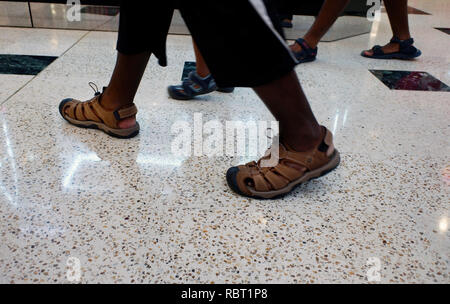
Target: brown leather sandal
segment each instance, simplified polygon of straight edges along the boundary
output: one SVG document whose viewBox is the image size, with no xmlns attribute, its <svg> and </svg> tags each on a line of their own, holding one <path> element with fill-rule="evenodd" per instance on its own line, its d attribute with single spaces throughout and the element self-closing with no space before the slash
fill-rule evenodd
<svg viewBox="0 0 450 304">
<path fill-rule="evenodd" d="M 230 168 L 227 173 L 227 182 L 231 189 L 240 195 L 253 198 L 266 199 L 274 199 L 285 195 L 293 191 L 295 187 L 310 180 L 324 176 L 337 168 L 340 163 L 340 155 L 334 146 L 332 133 L 324 127 L 322 127 L 325 135 L 320 144 L 312 150 L 307 152 L 297 152 L 284 144 L 279 145 L 278 165 L 265 168 L 261 166 L 261 161 L 270 159 L 271 155 L 271 151 L 259 161 L 250 163 L 246 165 Z"/>
<path fill-rule="evenodd" d="M 138 123 L 132 128 L 120 129 L 118 126 L 119 121 L 127 118 L 134 117 L 137 113 L 137 107 L 133 104 L 111 111 L 104 108 L 100 102 L 102 95 L 94 84 L 90 83 L 91 87 L 96 91 L 94 98 L 86 102 L 82 102 L 71 98 L 65 99 L 59 104 L 59 111 L 63 118 L 71 124 L 82 128 L 99 129 L 111 136 L 118 138 L 126 139 L 134 137 L 139 134 L 140 127 Z"/>
</svg>

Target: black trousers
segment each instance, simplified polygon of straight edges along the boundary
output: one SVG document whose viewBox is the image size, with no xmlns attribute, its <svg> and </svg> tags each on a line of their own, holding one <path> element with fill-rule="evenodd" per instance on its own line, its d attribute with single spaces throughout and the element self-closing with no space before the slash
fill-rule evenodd
<svg viewBox="0 0 450 304">
<path fill-rule="evenodd" d="M 293 19 L 293 15 L 304 15 L 317 16 L 322 7 L 324 3 L 324 0 L 314 0 L 310 1 L 294 0 L 277 0 L 275 1 L 277 8 L 278 12 L 281 19 Z"/>
<path fill-rule="evenodd" d="M 122 1 L 117 49 L 121 53 L 130 55 L 149 51 L 156 55 L 161 65 L 165 66 L 167 62 L 166 55 L 166 40 L 175 6 L 179 9 L 214 78 L 220 87 L 253 87 L 263 85 L 280 78 L 293 70 L 296 60 L 286 44 L 279 23 L 276 11 L 272 3 L 266 0 L 197 0 L 181 1 L 177 3 L 173 1 L 165 1 L 153 1 L 149 3 Z"/>
</svg>

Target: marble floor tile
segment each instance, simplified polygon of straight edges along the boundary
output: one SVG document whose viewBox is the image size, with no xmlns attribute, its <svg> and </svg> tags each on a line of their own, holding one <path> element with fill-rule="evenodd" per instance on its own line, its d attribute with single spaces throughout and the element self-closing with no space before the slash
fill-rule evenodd
<svg viewBox="0 0 450 304">
<path fill-rule="evenodd" d="M 425 72 L 413 71 L 403 71 L 381 70 L 369 70 L 375 76 L 389 88 L 393 90 L 402 90 L 425 91 L 435 91 L 450 92 L 450 87 L 445 84 L 431 75 Z"/>
<path fill-rule="evenodd" d="M 29 11 L 28 4 L 24 2 L 0 1 L 0 26 L 10 26 L 27 27 L 31 27 L 31 21 Z"/>
<path fill-rule="evenodd" d="M 318 61 L 296 67 L 296 71 L 318 120 L 334 132 L 336 145 L 342 155 L 342 164 L 334 173 L 304 185 L 282 199 L 271 201 L 247 199 L 234 194 L 226 185 L 225 172 L 229 167 L 252 159 L 225 156 L 213 157 L 180 156 L 171 152 L 174 122 L 192 122 L 195 113 L 201 113 L 204 121 L 265 121 L 274 119 L 252 90 L 238 87 L 233 94 L 214 93 L 189 101 L 172 100 L 167 95 L 166 86 L 179 83 L 186 63 L 195 60 L 190 36 L 169 35 L 167 43 L 169 66 L 163 69 L 152 56 L 136 98 L 141 134 L 130 140 L 118 140 L 98 131 L 75 128 L 64 121 L 58 113 L 58 104 L 63 98 L 74 97 L 84 100 L 94 96 L 87 83 L 94 80 L 100 87 L 107 84 L 114 66 L 116 33 L 90 32 L 66 52 L 53 55 L 60 57 L 37 76 L 0 75 L 0 100 L 4 100 L 28 81 L 32 80 L 0 107 L 0 283 L 68 283 L 67 262 L 74 257 L 80 261 L 82 283 L 367 283 L 368 260 L 375 258 L 381 262 L 381 283 L 449 283 L 450 243 L 448 229 L 449 216 L 449 116 L 448 92 L 390 90 L 368 70 L 425 71 L 445 83 L 450 84 L 448 44 L 434 27 L 447 21 L 446 0 L 410 1 L 411 5 L 433 15 L 411 15 L 411 30 L 423 55 L 414 61 L 378 61 L 360 57 L 361 50 L 389 41 L 391 34 L 386 14 L 373 26 L 370 34 L 320 45 Z M 67 46 L 75 37 L 71 31 L 57 31 Z M 8 37 L 0 36 L 0 53 L 6 53 Z M 45 37 L 53 35 L 43 30 L 40 50 L 45 50 Z M 21 39 L 27 35 L 16 33 L 16 43 L 27 46 Z"/>
<path fill-rule="evenodd" d="M 0 54 L 0 74 L 30 75 L 37 75 L 55 60 L 59 57 L 52 56 L 42 56 L 20 55 L 4 54 Z"/>
<path fill-rule="evenodd" d="M 69 49 L 71 47 L 81 38 L 87 33 L 83 31 L 76 31 L 72 30 L 68 31 L 62 30 L 34 29 L 3 27 L 0 30 L 1 34 L 0 43 L 0 54 L 32 55 L 49 56 L 59 56 Z"/>
<path fill-rule="evenodd" d="M 21 75 L 6 75 L 0 74 L 0 105 L 8 98 L 12 95 L 22 87 L 29 81 L 33 78 L 33 76 Z"/>
</svg>

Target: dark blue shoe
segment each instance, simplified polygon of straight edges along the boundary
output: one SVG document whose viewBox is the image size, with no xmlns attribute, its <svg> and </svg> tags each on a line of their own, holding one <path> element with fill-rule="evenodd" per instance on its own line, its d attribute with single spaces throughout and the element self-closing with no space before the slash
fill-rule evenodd
<svg viewBox="0 0 450 304">
<path fill-rule="evenodd" d="M 172 86 L 168 86 L 168 92 L 171 98 L 179 100 L 188 100 L 192 99 L 196 96 L 207 94 L 216 91 L 216 90 L 222 92 L 226 93 L 230 93 L 234 91 L 234 88 L 218 88 L 217 84 L 211 75 L 204 78 L 200 77 L 195 71 L 190 73 L 187 79 L 183 81 L 182 85 Z"/>
<path fill-rule="evenodd" d="M 318 47 L 314 48 L 315 49 L 311 48 L 305 40 L 301 38 L 299 38 L 295 41 L 302 47 L 302 51 L 298 52 L 293 52 L 295 56 L 298 61 L 298 64 L 315 61 L 317 56 L 318 51 Z"/>
<path fill-rule="evenodd" d="M 398 52 L 390 53 L 386 53 L 382 50 L 382 46 L 378 45 L 375 46 L 371 49 L 373 53 L 371 56 L 366 54 L 366 50 L 361 53 L 363 57 L 375 59 L 395 59 L 410 60 L 418 57 L 422 54 L 420 50 L 413 46 L 415 40 L 412 38 L 405 40 L 401 40 L 397 37 L 393 37 L 389 43 L 394 43 L 399 44 L 400 48 Z"/>
<path fill-rule="evenodd" d="M 188 100 L 200 95 L 207 94 L 217 90 L 217 86 L 211 74 L 204 78 L 200 77 L 194 70 L 193 72 L 189 73 L 188 78 L 184 80 L 181 85 L 171 86 L 168 87 L 168 92 L 170 96 L 174 99 L 181 100 Z"/>
<path fill-rule="evenodd" d="M 223 88 L 219 87 L 217 90 L 218 92 L 225 93 L 233 93 L 235 89 L 234 87 L 229 87 Z"/>
</svg>

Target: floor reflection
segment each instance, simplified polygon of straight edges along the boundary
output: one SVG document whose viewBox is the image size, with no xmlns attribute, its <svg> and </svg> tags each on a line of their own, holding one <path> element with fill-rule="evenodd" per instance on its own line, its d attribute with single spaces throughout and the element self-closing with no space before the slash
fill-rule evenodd
<svg viewBox="0 0 450 304">
<path fill-rule="evenodd" d="M 428 91 L 450 91 L 450 87 L 426 72 L 410 71 L 377 70 L 369 70 L 374 75 L 380 80 L 388 87 L 393 90 L 405 90 Z"/>
<path fill-rule="evenodd" d="M 1 174 L 0 176 L 6 177 L 6 179 L 0 179 L 0 195 L 3 195 L 11 205 L 16 206 L 18 205 L 17 199 L 19 196 L 19 182 L 15 156 L 11 142 L 8 128 L 7 123 L 0 113 L 0 118 L 2 121 L 3 138 L 3 142 L 1 142 L 0 150 L 7 150 L 2 152 L 3 157 L 0 158 L 0 172 L 6 172 L 6 174 Z"/>
<path fill-rule="evenodd" d="M 37 75 L 59 57 L 52 56 L 42 56 L 20 55 L 4 54 L 0 54 L 0 74 L 28 75 Z"/>
</svg>

